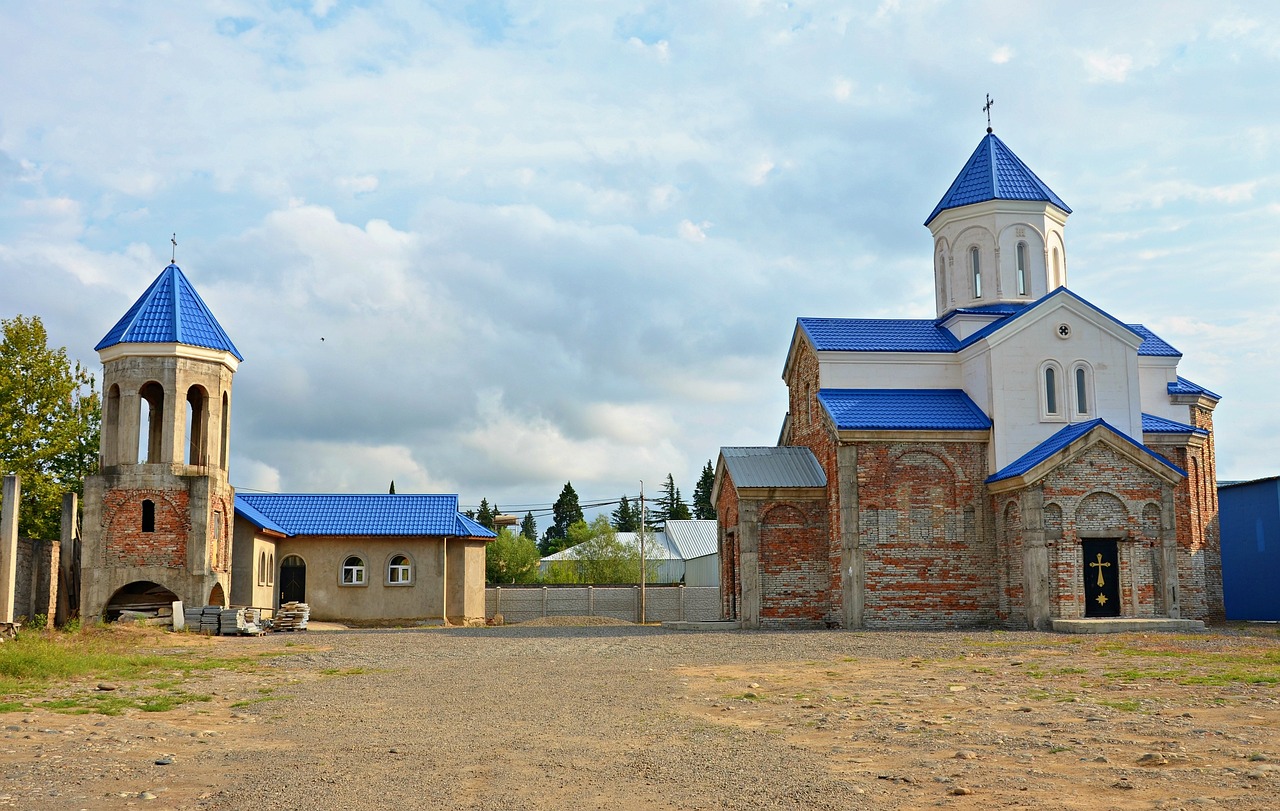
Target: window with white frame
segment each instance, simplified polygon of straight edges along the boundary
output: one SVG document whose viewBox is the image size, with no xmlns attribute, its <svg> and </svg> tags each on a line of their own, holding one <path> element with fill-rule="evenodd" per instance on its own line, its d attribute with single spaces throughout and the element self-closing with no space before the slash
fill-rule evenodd
<svg viewBox="0 0 1280 811">
<path fill-rule="evenodd" d="M 366 568 L 364 560 L 358 556 L 353 555 L 347 557 L 343 562 L 341 574 L 341 585 L 365 585 L 366 581 Z"/>
<path fill-rule="evenodd" d="M 395 555 L 389 560 L 387 575 L 387 583 L 390 585 L 407 585 L 411 584 L 411 564 L 407 556 L 403 555 Z"/>
<path fill-rule="evenodd" d="M 1027 295 L 1027 278 L 1026 265 L 1027 247 L 1025 242 L 1019 242 L 1016 246 L 1016 287 L 1018 295 Z"/>
<path fill-rule="evenodd" d="M 970 257 L 973 297 L 976 298 L 981 298 L 982 294 L 981 273 L 980 256 L 978 247 L 971 247 L 969 253 Z"/>
<path fill-rule="evenodd" d="M 1040 366 L 1038 386 L 1040 391 L 1041 421 L 1065 421 L 1065 408 L 1063 400 L 1063 375 L 1061 367 L 1055 361 L 1047 361 Z"/>
<path fill-rule="evenodd" d="M 1073 370 L 1074 405 L 1077 416 L 1089 416 L 1092 412 L 1092 374 L 1091 369 L 1087 363 L 1078 363 Z"/>
</svg>

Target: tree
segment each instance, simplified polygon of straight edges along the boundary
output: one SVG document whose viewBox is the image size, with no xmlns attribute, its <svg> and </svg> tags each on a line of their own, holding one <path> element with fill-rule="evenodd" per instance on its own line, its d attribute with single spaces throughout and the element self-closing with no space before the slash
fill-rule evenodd
<svg viewBox="0 0 1280 811">
<path fill-rule="evenodd" d="M 638 508 L 634 509 L 625 494 L 620 500 L 619 505 L 612 513 L 612 525 L 617 532 L 636 532 L 639 528 L 639 521 Z"/>
<path fill-rule="evenodd" d="M 655 525 L 665 525 L 667 520 L 673 520 L 688 519 L 692 517 L 687 504 L 683 500 L 674 482 L 673 476 L 669 473 L 662 489 L 662 493 L 656 500 L 656 507 L 653 521 Z"/>
<path fill-rule="evenodd" d="M 675 491 L 675 496 L 674 503 L 668 516 L 668 520 L 689 520 L 693 517 L 688 505 L 684 500 L 678 488 Z"/>
<path fill-rule="evenodd" d="M 539 556 L 537 546 L 533 540 L 523 535 L 516 535 L 506 526 L 498 531 L 496 539 L 486 546 L 486 581 L 493 584 L 523 584 L 536 582 L 538 578 Z"/>
<path fill-rule="evenodd" d="M 553 523 L 544 533 L 540 549 L 544 557 L 559 551 L 567 546 L 566 541 L 569 527 L 578 522 L 584 521 L 584 515 L 580 506 L 578 497 L 570 482 L 566 482 L 559 497 L 553 506 Z"/>
<path fill-rule="evenodd" d="M 638 583 L 641 559 L 638 544 L 620 542 L 617 532 L 604 515 L 599 515 L 589 524 L 579 520 L 568 529 L 565 559 L 551 563 L 545 581 L 552 583 L 608 584 L 615 583 Z"/>
<path fill-rule="evenodd" d="M 495 512 L 490 506 L 486 498 L 482 498 L 478 509 L 475 516 L 475 521 L 488 529 L 493 530 L 495 526 L 494 518 Z"/>
<path fill-rule="evenodd" d="M 711 500 L 714 481 L 714 471 L 711 461 L 708 460 L 702 471 L 694 492 L 693 501 L 693 510 L 694 518 L 701 520 L 717 520 L 717 512 Z"/>
<path fill-rule="evenodd" d="M 520 535 L 536 543 L 537 539 L 537 527 L 532 511 L 526 513 L 520 528 Z"/>
<path fill-rule="evenodd" d="M 395 480 L 391 480 L 389 490 L 389 494 L 395 495 L 396 493 L 394 481 Z"/>
<path fill-rule="evenodd" d="M 102 401 L 94 390 L 94 379 L 80 364 L 69 361 L 65 348 L 51 349 L 40 318 L 16 316 L 12 319 L 0 319 L 0 464 L 0 472 L 20 475 L 20 536 L 57 540 L 61 531 L 61 496 L 66 492 L 83 493 L 83 479 L 97 470 Z"/>
</svg>

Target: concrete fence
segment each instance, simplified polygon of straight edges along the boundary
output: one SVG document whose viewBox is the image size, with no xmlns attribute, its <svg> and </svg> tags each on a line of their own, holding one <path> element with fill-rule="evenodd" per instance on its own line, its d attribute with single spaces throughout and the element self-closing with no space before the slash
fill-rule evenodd
<svg viewBox="0 0 1280 811">
<path fill-rule="evenodd" d="M 511 586 L 486 588 L 486 618 L 501 614 L 506 622 L 513 623 L 550 616 L 604 616 L 630 621 L 641 621 L 640 590 L 638 586 L 620 586 L 528 587 Z M 649 622 L 670 621 L 699 621 L 720 619 L 719 587 L 647 586 L 645 592 L 644 620 Z"/>
</svg>

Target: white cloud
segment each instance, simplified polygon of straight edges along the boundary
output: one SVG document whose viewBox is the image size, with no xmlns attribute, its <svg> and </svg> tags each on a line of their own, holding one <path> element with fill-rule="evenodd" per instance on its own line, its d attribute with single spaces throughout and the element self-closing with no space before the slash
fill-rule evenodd
<svg viewBox="0 0 1280 811">
<path fill-rule="evenodd" d="M 1116 54 L 1097 52 L 1085 52 L 1082 57 L 1086 74 L 1091 82 L 1100 83 L 1122 83 L 1126 81 L 1134 65 L 1134 59 L 1129 54 Z"/>
<path fill-rule="evenodd" d="M 696 224 L 686 218 L 680 222 L 677 227 L 677 231 L 681 239 L 692 242 L 701 242 L 707 239 L 706 231 L 712 224 L 706 221 Z"/>
<path fill-rule="evenodd" d="M 990 57 L 990 61 L 996 64 L 1007 64 L 1014 58 L 1014 51 L 1010 46 L 1004 45 L 996 48 L 992 53 Z"/>
<path fill-rule="evenodd" d="M 379 180 L 375 175 L 348 176 L 337 179 L 338 187 L 353 194 L 362 194 L 376 191 L 379 185 Z"/>
</svg>

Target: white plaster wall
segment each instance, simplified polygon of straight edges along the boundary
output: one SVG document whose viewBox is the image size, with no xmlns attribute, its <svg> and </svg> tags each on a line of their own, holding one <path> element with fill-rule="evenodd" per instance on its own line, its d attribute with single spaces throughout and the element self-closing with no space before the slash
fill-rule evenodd
<svg viewBox="0 0 1280 811">
<path fill-rule="evenodd" d="M 825 389 L 867 389 L 871 388 L 890 389 L 933 389 L 962 388 L 958 357 L 951 353 L 853 352 L 819 353 L 819 386 Z"/>
<path fill-rule="evenodd" d="M 1056 305 L 1022 318 L 1011 331 L 1002 332 L 989 351 L 993 379 L 991 412 L 996 424 L 992 445 L 995 469 L 1001 469 L 1068 424 L 1101 417 L 1123 433 L 1141 439 L 1140 408 L 1136 348 L 1098 324 L 1102 317 L 1067 298 Z M 1041 419 L 1041 367 L 1045 360 L 1057 361 L 1063 374 L 1058 418 L 1051 421 Z M 1077 414 L 1072 366 L 1081 359 L 1091 365 L 1093 390 L 1091 414 Z M 1057 335 L 1057 326 L 1063 322 L 1071 326 L 1071 337 L 1063 341 Z"/>
<path fill-rule="evenodd" d="M 1168 393 L 1168 384 L 1176 381 L 1177 373 L 1176 358 L 1160 358 L 1142 357 L 1138 363 L 1141 398 L 1141 408 L 1143 412 L 1188 424 L 1190 420 L 1190 406 L 1173 403 Z"/>
</svg>

